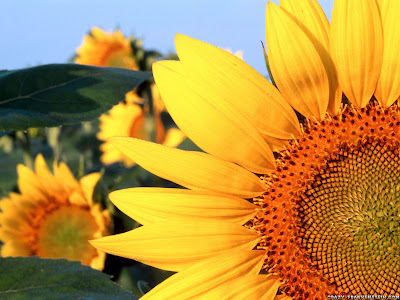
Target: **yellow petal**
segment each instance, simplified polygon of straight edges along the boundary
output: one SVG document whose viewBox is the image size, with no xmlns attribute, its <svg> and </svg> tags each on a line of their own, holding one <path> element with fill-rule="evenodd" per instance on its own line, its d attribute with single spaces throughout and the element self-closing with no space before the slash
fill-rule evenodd
<svg viewBox="0 0 400 300">
<path fill-rule="evenodd" d="M 190 189 L 197 189 L 208 190 L 235 195 L 244 198 L 252 198 L 264 192 L 265 188 L 259 177 L 239 166 L 213 157 L 205 153 L 180 150 L 149 142 L 132 138 L 122 137 L 115 137 L 109 140 L 125 154 L 144 168 L 158 176 L 174 182 Z"/>
<path fill-rule="evenodd" d="M 18 240 L 14 239 L 15 240 L 10 240 L 3 244 L 0 251 L 1 256 L 3 257 L 14 256 L 12 257 L 20 256 L 29 257 L 27 256 L 32 256 L 32 253 L 30 247 L 23 242 L 22 240 Z"/>
<path fill-rule="evenodd" d="M 179 146 L 186 137 L 186 135 L 180 130 L 176 128 L 171 128 L 169 129 L 168 129 L 165 135 L 164 142 L 163 140 L 163 145 L 170 147 L 175 147 Z"/>
<path fill-rule="evenodd" d="M 106 237 L 91 241 L 92 245 L 98 249 L 114 255 L 130 258 L 158 268 L 174 271 L 179 271 L 184 269 L 213 255 L 217 255 L 223 252 L 231 249 L 235 249 L 239 251 L 251 250 L 258 242 L 259 238 L 256 233 L 240 225 L 233 223 L 209 220 L 202 220 L 196 219 L 183 221 L 175 220 L 147 225 L 134 230 L 120 234 Z"/>
<path fill-rule="evenodd" d="M 295 20 L 298 24 L 309 37 L 314 37 L 313 43 L 317 41 L 327 50 L 329 50 L 329 22 L 324 12 L 319 4 L 316 0 L 297 1 L 289 0 L 279 0 L 280 7 L 284 10 L 291 14 L 291 15 Z"/>
<path fill-rule="evenodd" d="M 375 93 L 376 98 L 386 107 L 390 106 L 400 97 L 400 69 L 399 56 L 400 34 L 400 28 L 398 24 L 400 17 L 400 1 L 378 1 L 382 23 L 383 33 L 383 51 L 382 66 L 380 75 Z"/>
<path fill-rule="evenodd" d="M 375 0 L 336 0 L 334 3 L 331 21 L 330 49 L 332 58 L 337 68 L 339 83 L 344 93 L 351 102 L 357 107 L 365 107 L 371 98 L 375 90 L 380 73 L 382 61 L 383 44 L 382 37 L 382 28 L 378 9 Z"/>
<path fill-rule="evenodd" d="M 82 195 L 81 191 L 75 190 L 70 194 L 68 198 L 69 202 L 70 203 L 77 206 L 83 206 L 88 205 L 88 203 L 84 196 Z"/>
<path fill-rule="evenodd" d="M 336 69 L 330 56 L 329 51 L 329 22 L 324 12 L 319 4 L 316 0 L 301 1 L 283 0 L 279 0 L 282 9 L 289 13 L 289 15 L 293 18 L 310 40 L 319 54 L 325 67 L 328 76 L 329 84 L 329 98 L 328 109 L 331 114 L 334 115 L 339 114 L 342 97 L 342 92 L 339 87 Z"/>
<path fill-rule="evenodd" d="M 180 189 L 166 188 L 131 188 L 112 192 L 109 197 L 114 204 L 124 213 L 141 224 L 145 225 L 159 222 L 167 220 L 175 220 L 178 218 L 204 218 L 223 221 L 233 222 L 243 224 L 256 214 L 256 206 L 249 202 L 237 197 L 209 192 Z"/>
<path fill-rule="evenodd" d="M 93 195 L 94 189 L 102 174 L 98 173 L 92 173 L 90 174 L 85 176 L 80 179 L 80 184 L 82 188 L 82 190 L 84 194 L 88 204 L 91 205 L 93 202 Z"/>
<path fill-rule="evenodd" d="M 308 37 L 289 15 L 278 7 L 273 2 L 268 2 L 267 7 L 266 39 L 269 62 L 274 80 L 283 96 L 295 109 L 308 118 L 315 117 L 318 119 L 324 119 L 329 100 L 329 82 L 327 73 L 324 65 L 319 53 Z"/>
<path fill-rule="evenodd" d="M 53 194 L 57 194 L 58 195 L 65 192 L 65 190 L 63 187 L 53 174 L 49 171 L 48 167 L 42 155 L 38 154 L 36 157 L 35 162 L 35 170 L 38 177 L 40 181 L 46 188 L 49 192 L 51 190 Z"/>
<path fill-rule="evenodd" d="M 111 142 L 107 141 L 100 145 L 100 149 L 103 153 L 101 156 L 101 160 L 103 164 L 109 164 L 114 163 L 119 161 L 123 161 L 125 166 L 128 168 L 134 165 L 135 165 L 135 163 L 121 152 L 119 149 L 114 146 Z M 115 135 L 113 136 L 117 136 L 119 135 Z"/>
<path fill-rule="evenodd" d="M 78 182 L 66 164 L 62 162 L 57 165 L 57 164 L 58 163 L 54 162 L 53 168 L 56 178 L 61 182 L 62 182 L 67 189 L 72 190 L 79 189 L 79 186 L 80 187 Z"/>
<path fill-rule="evenodd" d="M 44 192 L 44 188 L 36 174 L 32 170 L 27 167 L 23 165 L 17 165 L 18 181 L 18 185 L 20 192 L 26 196 L 36 200 L 39 199 L 46 199 L 46 193 Z"/>
<path fill-rule="evenodd" d="M 241 300 L 246 299 L 269 300 L 273 300 L 277 293 L 278 289 L 281 284 L 279 276 L 267 275 L 255 275 L 251 274 L 246 276 L 238 277 L 226 282 L 222 285 L 220 285 L 206 293 L 201 295 L 205 299 L 220 299 Z"/>
<path fill-rule="evenodd" d="M 237 163 L 256 173 L 268 173 L 274 169 L 275 160 L 271 149 L 253 125 L 236 109 L 229 103 L 218 97 L 210 87 L 199 80 L 193 80 L 184 74 L 181 63 L 176 61 L 164 61 L 153 64 L 153 71 L 154 77 L 168 111 L 181 130 L 195 143 L 206 152 L 225 160 Z"/>
<path fill-rule="evenodd" d="M 223 102 L 234 107 L 236 111 L 240 112 L 263 134 L 282 139 L 290 139 L 294 136 L 299 136 L 300 132 L 299 123 L 293 110 L 282 97 L 278 91 L 269 81 L 238 57 L 228 52 L 198 40 L 177 33 L 175 40 L 175 44 L 177 49 L 177 53 L 185 71 L 195 81 L 202 85 L 204 89 L 209 90 L 217 97 L 219 103 Z"/>
<path fill-rule="evenodd" d="M 219 286 L 227 284 L 236 278 L 256 273 L 255 270 L 260 268 L 264 257 L 264 251 L 230 251 L 230 253 L 225 253 L 220 256 L 214 256 L 170 277 L 142 297 L 141 300 L 173 299 L 176 300 L 199 299 L 205 299 L 202 295 L 210 290 Z"/>
</svg>

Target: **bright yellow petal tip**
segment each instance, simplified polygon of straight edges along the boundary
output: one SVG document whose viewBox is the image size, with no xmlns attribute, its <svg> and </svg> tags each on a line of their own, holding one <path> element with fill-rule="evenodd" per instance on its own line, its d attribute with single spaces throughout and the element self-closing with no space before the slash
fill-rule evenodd
<svg viewBox="0 0 400 300">
<path fill-rule="evenodd" d="M 382 105 L 389 108 L 400 96 L 400 69 L 399 56 L 400 34 L 400 26 L 398 26 L 398 21 L 400 18 L 400 1 L 379 1 L 377 2 L 379 9 L 382 22 L 383 38 L 383 49 L 382 66 L 375 95 Z"/>
<path fill-rule="evenodd" d="M 230 107 L 241 114 L 263 135 L 278 139 L 290 139 L 294 136 L 298 136 L 300 132 L 298 121 L 292 109 L 272 84 L 242 60 L 236 56 L 216 47 L 201 41 L 186 36 L 178 33 L 175 37 L 175 43 L 182 67 L 183 73 L 186 79 L 192 81 L 199 89 L 208 91 L 215 99 L 213 105 L 222 105 Z M 245 100 L 246 105 L 243 104 Z"/>
<path fill-rule="evenodd" d="M 196 219 L 190 220 L 186 219 L 182 220 L 177 219 L 143 226 L 135 230 L 90 241 L 91 244 L 98 249 L 112 254 L 137 260 L 155 267 L 175 271 L 180 271 L 209 257 L 210 253 L 217 255 L 226 251 L 235 249 L 239 251 L 251 250 L 258 243 L 259 238 L 257 234 L 240 225 L 234 223 L 200 219 Z"/>
<path fill-rule="evenodd" d="M 131 188 L 112 192 L 109 196 L 110 200 L 123 212 L 131 218 L 144 225 L 156 223 L 169 220 L 184 219 L 192 220 L 198 218 L 203 218 L 237 223 L 243 224 L 256 214 L 256 205 L 237 197 L 223 194 L 218 194 L 206 191 L 196 191 L 183 189 L 167 188 Z"/>
<path fill-rule="evenodd" d="M 249 198 L 259 195 L 265 190 L 265 186 L 257 176 L 243 168 L 232 163 L 221 160 L 205 153 L 189 151 L 185 151 L 133 138 L 119 137 L 115 137 L 110 139 L 113 144 L 125 154 L 144 168 L 156 175 L 189 188 L 202 190 L 209 189 L 217 192 L 235 195 L 239 197 Z"/>
<path fill-rule="evenodd" d="M 290 16 L 284 11 L 273 3 L 268 1 L 267 8 L 266 37 L 269 62 L 274 80 L 283 96 L 295 109 L 308 118 L 314 117 L 320 120 L 324 118 L 329 102 L 329 81 L 327 72 L 323 61 L 329 58 L 322 59 L 323 52 L 319 53 L 309 38 Z"/>
<path fill-rule="evenodd" d="M 370 100 L 376 88 L 382 65 L 383 43 L 381 22 L 377 5 L 375 0 L 335 0 L 333 9 L 331 23 L 330 50 L 332 58 L 337 68 L 339 83 L 344 93 L 353 105 L 359 108 L 365 107 Z"/>
</svg>

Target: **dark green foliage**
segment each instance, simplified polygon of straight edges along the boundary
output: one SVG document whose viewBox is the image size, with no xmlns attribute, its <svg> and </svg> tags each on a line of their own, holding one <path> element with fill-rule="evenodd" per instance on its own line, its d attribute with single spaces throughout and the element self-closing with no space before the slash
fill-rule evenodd
<svg viewBox="0 0 400 300">
<path fill-rule="evenodd" d="M 136 87 L 145 80 L 151 78 L 150 73 L 117 68 L 106 68 L 72 64 L 51 64 L 36 67 L 9 71 L 0 71 L 0 130 L 22 130 L 33 127 L 48 127 L 77 123 L 95 118 L 119 102 L 124 100 L 125 94 Z"/>
<path fill-rule="evenodd" d="M 138 297 L 123 289 L 110 280 L 108 276 L 87 266 L 83 266 L 78 262 L 61 259 L 54 260 L 50 259 L 41 259 L 37 257 L 30 257 L 24 258 L 20 257 L 14 258 L 0 258 L 0 268 L 2 271 L 0 274 L 0 299 L 10 299 L 14 300 L 23 299 L 39 299 L 43 300 L 50 299 L 83 299 L 92 300 L 105 299 L 128 300 L 138 299 Z"/>
</svg>

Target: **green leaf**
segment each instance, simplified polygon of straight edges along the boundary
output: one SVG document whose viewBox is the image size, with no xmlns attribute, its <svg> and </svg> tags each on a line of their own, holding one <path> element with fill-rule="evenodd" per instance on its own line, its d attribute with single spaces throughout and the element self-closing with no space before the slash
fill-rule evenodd
<svg viewBox="0 0 400 300">
<path fill-rule="evenodd" d="M 14 258 L 10 257 L 0 259 L 0 295 L 0 299 L 10 299 L 14 300 L 23 299 L 84 299 L 91 300 L 104 299 L 129 300 L 138 299 L 138 297 L 123 289 L 110 280 L 108 276 L 87 266 L 82 266 L 79 262 L 62 259 L 41 259 L 37 257 L 18 257 Z"/>
<path fill-rule="evenodd" d="M 263 50 L 264 57 L 266 65 L 267 71 L 268 71 L 268 75 L 270 79 L 272 84 L 276 87 L 277 87 L 272 75 L 272 73 L 270 67 L 268 56 L 265 49 L 263 42 L 261 41 L 262 46 Z"/>
<path fill-rule="evenodd" d="M 0 130 L 22 130 L 32 127 L 50 127 L 76 123 L 96 118 L 116 104 L 124 99 L 126 93 L 132 90 L 145 80 L 151 78 L 151 73 L 135 71 L 117 68 L 105 68 L 74 64 L 49 64 L 25 69 L 6 71 L 0 71 Z"/>
</svg>

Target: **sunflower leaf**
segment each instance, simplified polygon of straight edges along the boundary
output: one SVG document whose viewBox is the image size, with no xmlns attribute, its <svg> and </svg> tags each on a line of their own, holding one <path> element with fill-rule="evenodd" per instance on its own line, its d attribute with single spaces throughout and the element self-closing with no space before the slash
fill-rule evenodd
<svg viewBox="0 0 400 300">
<path fill-rule="evenodd" d="M 136 87 L 145 80 L 151 78 L 151 73 L 128 70 L 129 69 L 95 67 L 75 64 L 50 64 L 29 68 L 6 71 L 0 71 L 0 130 L 23 130 L 33 127 L 50 127 L 77 123 L 95 118 L 119 102 L 124 100 L 125 94 Z"/>
<path fill-rule="evenodd" d="M 108 276 L 87 266 L 82 266 L 79 262 L 62 259 L 41 259 L 37 257 L 9 257 L 5 258 L 0 258 L 0 269 L 4 271 L 0 273 L 0 299 L 82 299 L 132 299 L 130 300 L 138 299 L 138 297 L 123 289 L 110 280 Z"/>
</svg>

